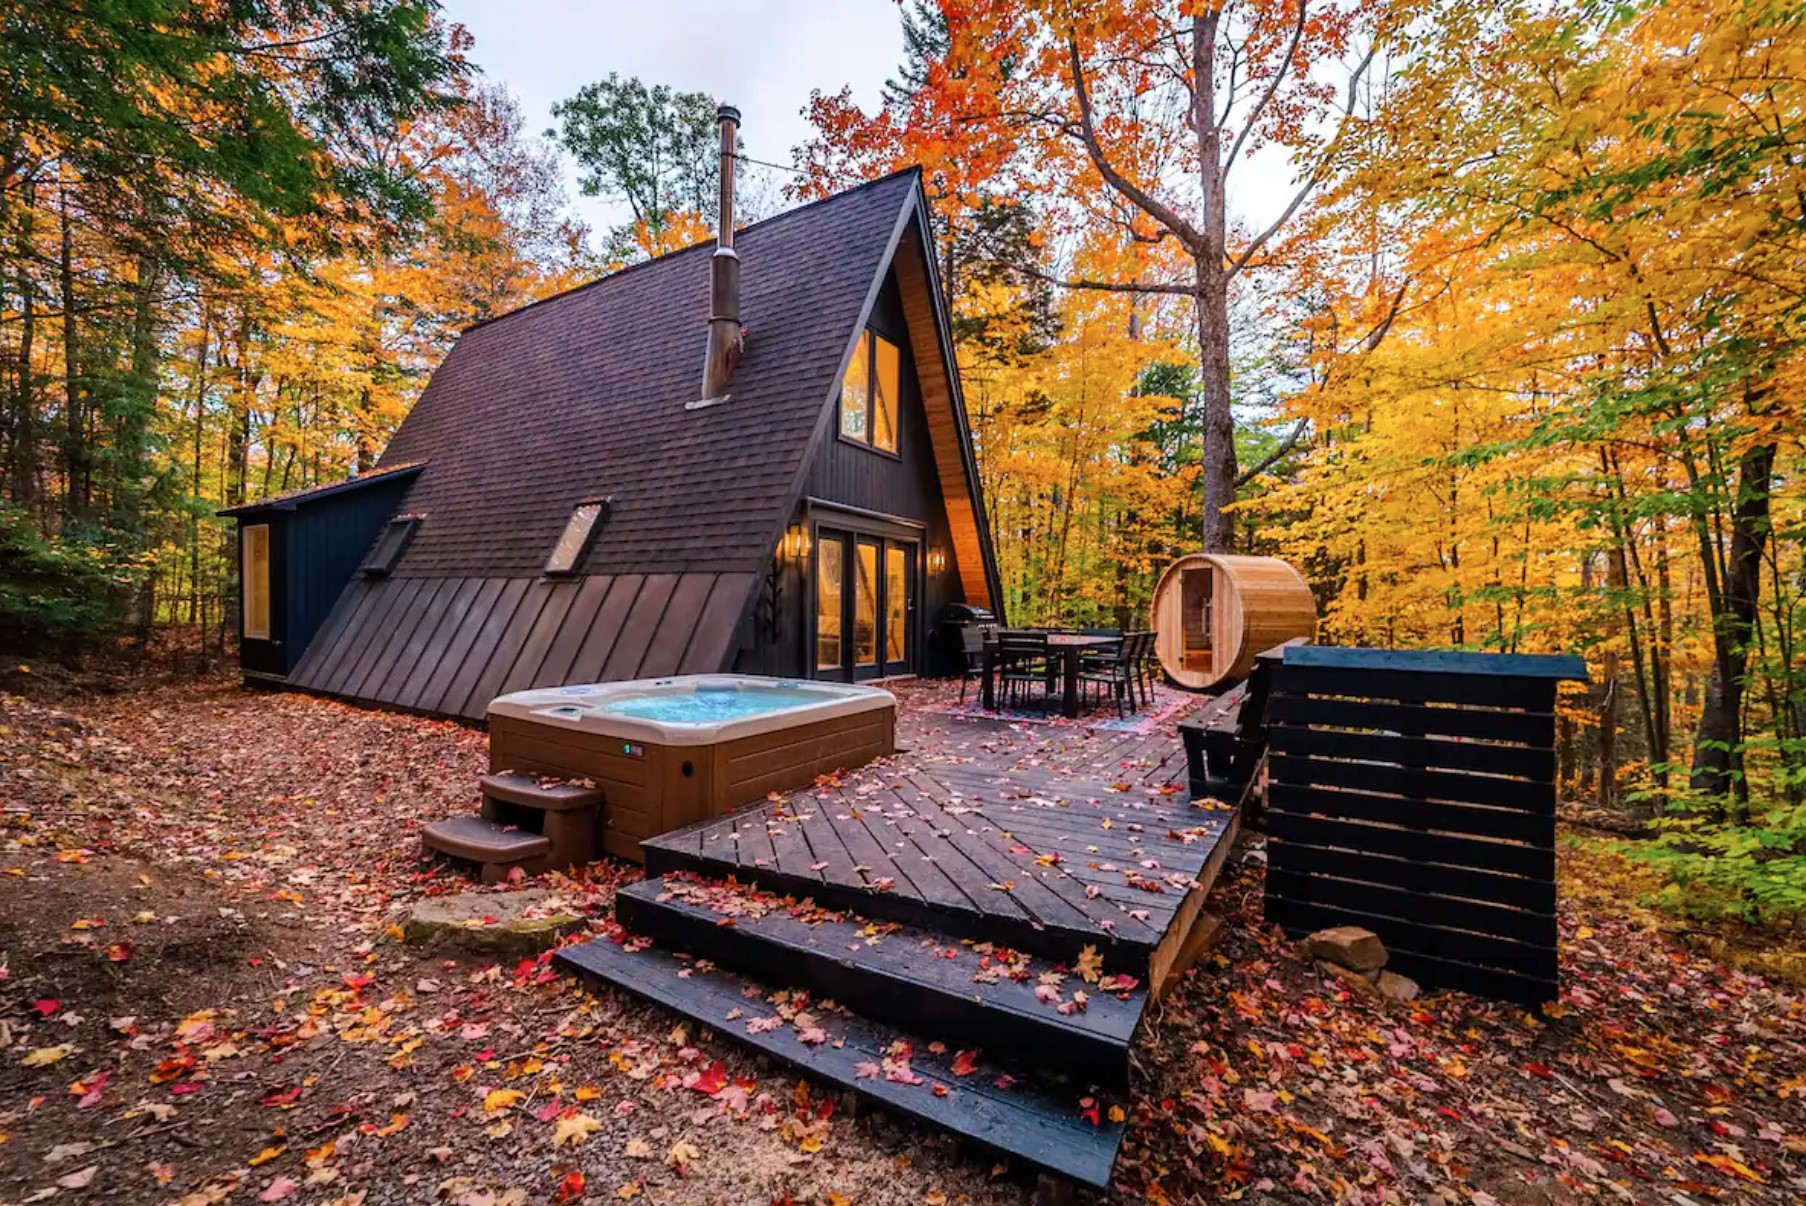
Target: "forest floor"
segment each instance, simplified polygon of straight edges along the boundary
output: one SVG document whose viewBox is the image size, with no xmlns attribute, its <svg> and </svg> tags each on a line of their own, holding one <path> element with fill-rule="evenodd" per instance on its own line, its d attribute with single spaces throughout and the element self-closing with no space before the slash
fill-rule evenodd
<svg viewBox="0 0 1806 1206">
<path fill-rule="evenodd" d="M 0 1201 L 504 1205 L 508 1202 L 994 1203 L 1023 1200 L 1022 1183 L 978 1156 L 880 1114 L 840 1114 L 793 1077 L 615 994 L 591 995 L 538 961 L 430 954 L 395 940 L 395 917 L 420 897 L 468 887 L 420 859 L 418 825 L 472 809 L 487 738 L 477 730 L 206 680 L 82 694 L 52 689 L 0 696 Z M 1229 918 L 1228 938 L 1149 1019 L 1114 1200 L 1379 1203 L 1796 1202 L 1806 1198 L 1806 1001 L 1797 990 L 1693 952 L 1632 901 L 1634 879 L 1608 856 L 1570 842 L 1562 857 L 1562 1001 L 1536 1015 L 1452 993 L 1397 1006 L 1324 982 L 1260 916 L 1261 844 L 1246 840 L 1208 906 Z M 550 886 L 600 923 L 634 869 L 607 862 Z M 1082 740 L 1074 730 L 1047 725 L 1042 742 Z"/>
</svg>

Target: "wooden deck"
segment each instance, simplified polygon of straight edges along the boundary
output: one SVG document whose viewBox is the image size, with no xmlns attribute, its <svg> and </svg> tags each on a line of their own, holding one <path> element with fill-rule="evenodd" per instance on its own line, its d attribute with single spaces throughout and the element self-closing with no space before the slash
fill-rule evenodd
<svg viewBox="0 0 1806 1206">
<path fill-rule="evenodd" d="M 1230 851 L 1238 817 L 1233 808 L 1190 801 L 1176 715 L 1166 713 L 1143 734 L 1120 728 L 951 717 L 922 707 L 946 699 L 944 684 L 899 687 L 898 754 L 802 790 L 642 842 L 648 879 L 617 894 L 615 932 L 557 952 L 558 965 L 591 981 L 632 992 L 733 1041 L 794 1064 L 820 1083 L 934 1125 L 1034 1169 L 1097 1188 L 1107 1187 L 1124 1128 L 1108 1119 L 1130 1084 L 1134 1038 L 1146 1008 L 1197 946 L 1188 944 L 1205 894 Z"/>
<path fill-rule="evenodd" d="M 913 748 L 827 783 L 662 835 L 643 844 L 649 873 L 686 871 L 737 878 L 838 908 L 1008 945 L 1050 958 L 1069 960 L 1094 945 L 1112 970 L 1146 978 L 1157 991 L 1231 843 L 1237 817 L 1233 809 L 1190 802 L 1182 753 L 1172 729 L 1148 736 L 1074 727 L 1017 725 L 925 715 L 904 707 L 899 742 Z"/>
</svg>

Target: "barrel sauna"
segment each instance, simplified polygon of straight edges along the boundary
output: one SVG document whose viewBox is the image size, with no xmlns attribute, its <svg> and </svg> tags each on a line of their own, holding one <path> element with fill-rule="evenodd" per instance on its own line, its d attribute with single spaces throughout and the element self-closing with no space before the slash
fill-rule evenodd
<svg viewBox="0 0 1806 1206">
<path fill-rule="evenodd" d="M 1194 690 L 1207 690 L 1247 676 L 1258 653 L 1293 639 L 1314 637 L 1317 622 L 1315 601 L 1306 581 L 1290 564 L 1273 557 L 1198 553 L 1183 557 L 1168 567 L 1156 586 L 1151 611 L 1151 627 L 1157 632 L 1156 651 L 1168 677 L 1176 684 Z"/>
</svg>

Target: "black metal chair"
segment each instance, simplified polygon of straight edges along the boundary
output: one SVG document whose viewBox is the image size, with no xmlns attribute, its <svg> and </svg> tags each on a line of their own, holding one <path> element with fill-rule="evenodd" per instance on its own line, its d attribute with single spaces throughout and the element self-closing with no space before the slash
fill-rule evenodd
<svg viewBox="0 0 1806 1206">
<path fill-rule="evenodd" d="M 1133 633 L 1125 635 L 1117 656 L 1100 656 L 1089 665 L 1081 665 L 1081 686 L 1088 685 L 1097 688 L 1100 696 L 1106 688 L 1112 693 L 1120 717 L 1126 714 L 1124 703 L 1126 697 L 1130 708 L 1137 706 L 1135 694 L 1139 660 L 1143 655 L 1146 634 Z"/>
<path fill-rule="evenodd" d="M 984 670 L 984 652 L 986 644 L 994 638 L 995 625 L 970 624 L 960 629 L 962 649 L 960 703 L 964 703 L 968 686 L 971 680 L 982 675 Z"/>
<path fill-rule="evenodd" d="M 1019 692 L 1032 689 L 1037 682 L 1041 685 L 1045 699 L 1052 697 L 1055 671 L 1048 647 L 1048 633 L 1000 632 L 997 636 L 996 663 L 1007 705 L 1013 702 Z"/>
<path fill-rule="evenodd" d="M 1135 664 L 1135 676 L 1142 693 L 1143 703 L 1152 703 L 1154 688 L 1158 683 L 1161 671 L 1158 660 L 1157 647 L 1157 631 L 1144 630 L 1132 634 L 1141 638 L 1140 651 Z"/>
</svg>

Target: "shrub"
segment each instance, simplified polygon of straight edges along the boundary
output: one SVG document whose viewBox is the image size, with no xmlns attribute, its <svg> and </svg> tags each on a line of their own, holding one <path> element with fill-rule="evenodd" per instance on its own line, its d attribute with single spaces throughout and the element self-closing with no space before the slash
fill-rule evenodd
<svg viewBox="0 0 1806 1206">
<path fill-rule="evenodd" d="M 15 506 L 0 504 L 0 649 L 11 655 L 48 655 L 77 653 L 114 638 L 124 629 L 139 567 L 107 546 L 40 534 L 26 512 Z"/>
</svg>

